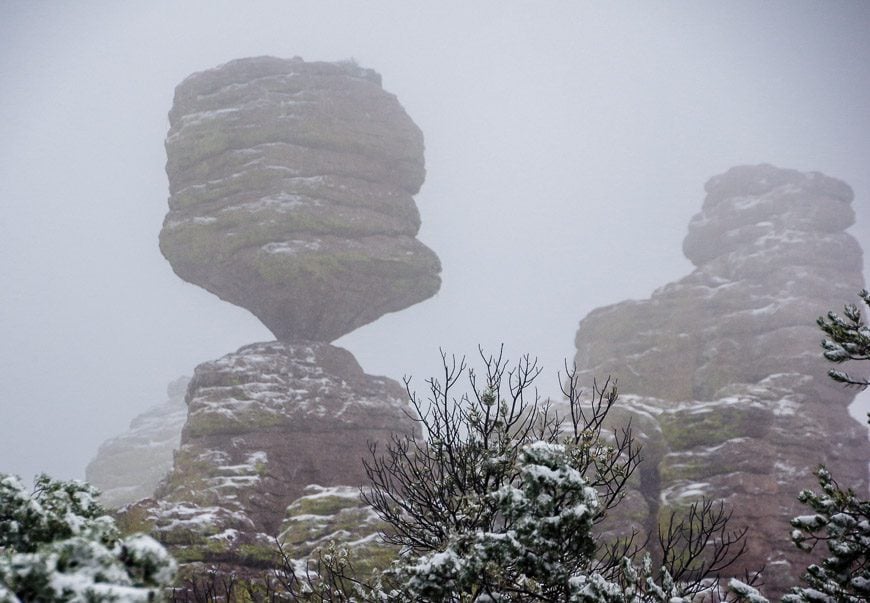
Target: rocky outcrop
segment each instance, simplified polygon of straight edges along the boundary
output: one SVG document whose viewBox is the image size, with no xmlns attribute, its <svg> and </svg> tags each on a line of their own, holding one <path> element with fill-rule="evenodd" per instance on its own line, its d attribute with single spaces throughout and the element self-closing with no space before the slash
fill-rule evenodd
<svg viewBox="0 0 870 603">
<path fill-rule="evenodd" d="M 95 457 L 86 468 L 86 480 L 101 490 L 100 504 L 110 508 L 117 508 L 152 495 L 158 484 L 172 468 L 174 450 L 178 449 L 181 431 L 187 416 L 187 409 L 184 399 L 189 377 L 181 377 L 167 386 L 167 401 L 146 411 L 133 419 L 127 432 L 109 440 L 101 445 Z"/>
<path fill-rule="evenodd" d="M 280 340 L 331 341 L 387 313 L 399 310 L 432 296 L 440 286 L 438 257 L 415 238 L 421 222 L 413 197 L 424 181 L 423 136 L 393 95 L 383 91 L 379 74 L 350 62 L 334 64 L 260 57 L 233 61 L 217 68 L 192 75 L 177 86 L 166 145 L 171 207 L 160 235 L 160 247 L 178 276 L 254 313 Z"/>
<path fill-rule="evenodd" d="M 158 489 L 154 499 L 137 505 L 135 515 L 162 541 L 173 546 L 174 554 L 184 561 L 231 562 L 244 565 L 258 565 L 275 556 L 275 537 L 282 532 L 286 509 L 313 484 L 325 486 L 350 485 L 355 490 L 366 482 L 362 458 L 369 456 L 369 442 L 385 442 L 393 433 L 416 428 L 406 415 L 407 401 L 405 390 L 392 380 L 366 375 L 349 352 L 326 343 L 300 343 L 273 342 L 248 345 L 220 359 L 198 365 L 187 392 L 188 415 L 172 472 Z"/>
<path fill-rule="evenodd" d="M 399 553 L 398 547 L 384 542 L 381 534 L 390 527 L 379 518 L 372 508 L 361 501 L 359 488 L 327 487 L 312 485 L 305 489 L 303 495 L 288 506 L 279 539 L 285 552 L 290 556 L 293 564 L 298 567 L 305 567 L 312 559 L 316 559 L 318 551 L 326 551 L 337 543 L 347 548 L 353 564 L 352 570 L 356 576 L 365 577 L 370 576 L 373 570 L 385 570 Z"/>
<path fill-rule="evenodd" d="M 625 410 L 647 445 L 638 487 L 645 502 L 630 509 L 636 526 L 652 529 L 663 515 L 701 496 L 725 500 L 734 512 L 733 525 L 749 527 L 749 548 L 742 567 L 757 569 L 766 566 L 764 581 L 772 594 L 793 583 L 809 560 L 790 543 L 788 519 L 804 511 L 795 499 L 802 488 L 814 486 L 812 471 L 825 462 L 845 485 L 867 492 L 867 461 L 870 457 L 866 429 L 850 417 L 846 409 L 856 393 L 832 383 L 825 374 L 829 367 L 817 347 L 822 337 L 814 318 L 851 300 L 862 285 L 862 250 L 845 230 L 854 220 L 851 189 L 842 182 L 817 173 L 804 173 L 762 165 L 735 168 L 708 181 L 703 209 L 691 221 L 683 252 L 697 267 L 691 274 L 654 292 L 648 300 L 624 302 L 595 310 L 582 320 L 576 337 L 576 363 L 585 377 L 608 375 L 617 376 Z"/>
</svg>

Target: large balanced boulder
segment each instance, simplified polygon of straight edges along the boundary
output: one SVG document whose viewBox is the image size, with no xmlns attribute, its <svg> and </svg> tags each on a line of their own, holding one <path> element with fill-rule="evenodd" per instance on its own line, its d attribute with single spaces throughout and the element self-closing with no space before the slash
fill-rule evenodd
<svg viewBox="0 0 870 603">
<path fill-rule="evenodd" d="M 863 284 L 861 247 L 845 230 L 854 221 L 851 190 L 845 183 L 818 173 L 805 173 L 761 165 L 737 167 L 708 181 L 702 211 L 691 220 L 683 251 L 696 267 L 692 273 L 655 291 L 649 299 L 624 302 L 595 310 L 581 321 L 576 338 L 576 363 L 585 379 L 609 374 L 618 379 L 627 410 L 646 445 L 639 489 L 646 503 L 646 530 L 653 532 L 663 517 L 702 496 L 727 501 L 734 514 L 733 527 L 749 527 L 748 553 L 734 571 L 765 568 L 764 581 L 772 594 L 797 581 L 808 560 L 789 540 L 789 518 L 806 512 L 796 500 L 800 489 L 814 486 L 813 471 L 821 462 L 829 466 L 841 482 L 866 493 L 870 452 L 866 428 L 850 417 L 847 408 L 856 393 L 832 382 L 825 373 L 831 366 L 822 358 L 815 318 L 852 300 Z M 636 509 L 630 519 L 639 526 Z"/>
<path fill-rule="evenodd" d="M 393 95 L 383 90 L 379 74 L 350 62 L 324 63 L 261 57 L 237 60 L 188 77 L 177 87 L 166 142 L 170 208 L 160 235 L 161 250 L 180 277 L 254 313 L 281 340 L 331 341 L 382 316 L 429 298 L 439 289 L 440 264 L 436 255 L 415 238 L 421 223 L 413 198 L 425 178 L 422 134 Z"/>
</svg>

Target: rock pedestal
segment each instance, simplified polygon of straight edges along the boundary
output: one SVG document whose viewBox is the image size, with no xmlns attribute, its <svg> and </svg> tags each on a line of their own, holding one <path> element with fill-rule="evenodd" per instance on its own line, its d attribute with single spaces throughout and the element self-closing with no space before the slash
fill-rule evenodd
<svg viewBox="0 0 870 603">
<path fill-rule="evenodd" d="M 853 237 L 844 231 L 854 220 L 851 189 L 842 182 L 817 173 L 804 173 L 762 165 L 735 168 L 708 181 L 703 209 L 691 220 L 683 251 L 697 268 L 683 279 L 659 288 L 648 300 L 628 301 L 595 310 L 582 320 L 576 337 L 576 363 L 585 379 L 609 374 L 618 379 L 622 401 L 647 445 L 639 487 L 643 500 L 632 506 L 632 522 L 642 529 L 653 530 L 662 516 L 702 496 L 725 500 L 733 511 L 733 526 L 749 528 L 749 548 L 741 566 L 754 570 L 766 566 L 764 578 L 769 594 L 793 584 L 810 559 L 790 542 L 789 518 L 805 512 L 795 498 L 802 488 L 815 486 L 812 471 L 824 462 L 842 482 L 866 493 L 869 450 L 866 428 L 850 417 L 847 408 L 856 393 L 832 382 L 826 375 L 830 365 L 821 355 L 815 318 L 852 300 L 862 285 L 862 251 Z"/>
<path fill-rule="evenodd" d="M 361 459 L 369 454 L 368 443 L 387 441 L 393 432 L 413 432 L 416 426 L 408 420 L 406 391 L 392 380 L 365 374 L 349 351 L 324 343 L 300 343 L 271 342 L 248 345 L 234 353 L 197 367 L 187 393 L 188 415 L 172 470 L 157 490 L 154 500 L 140 503 L 135 510 L 161 541 L 173 545 L 173 552 L 183 561 L 229 562 L 257 566 L 275 557 L 275 538 L 281 531 L 286 509 L 306 492 L 308 485 L 360 487 L 367 481 Z"/>
</svg>

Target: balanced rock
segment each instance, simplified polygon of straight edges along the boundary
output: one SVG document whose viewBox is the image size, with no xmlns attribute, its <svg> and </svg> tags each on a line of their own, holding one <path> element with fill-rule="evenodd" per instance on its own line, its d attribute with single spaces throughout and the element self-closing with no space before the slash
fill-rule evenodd
<svg viewBox="0 0 870 603">
<path fill-rule="evenodd" d="M 424 181 L 423 136 L 393 95 L 383 90 L 379 74 L 351 63 L 322 63 L 261 57 L 237 60 L 188 77 L 177 87 L 166 144 L 171 206 L 160 235 L 161 250 L 180 277 L 254 313 L 281 340 L 331 341 L 387 313 L 402 309 L 432 296 L 440 287 L 438 256 L 415 238 L 421 222 L 413 197 Z"/>
<path fill-rule="evenodd" d="M 253 344 L 197 367 L 186 392 L 186 419 L 171 470 L 150 497 L 124 508 L 120 521 L 123 529 L 149 532 L 169 547 L 187 576 L 195 579 L 203 564 L 218 564 L 220 575 L 258 579 L 275 566 L 279 541 L 305 555 L 340 533 L 365 540 L 366 554 L 383 559 L 392 553 L 374 539 L 373 513 L 358 498 L 358 488 L 367 482 L 363 459 L 398 433 L 420 435 L 403 387 L 389 379 L 365 374 L 350 353 L 328 342 L 383 315 L 431 297 L 440 286 L 438 257 L 415 238 L 421 222 L 413 198 L 424 180 L 423 136 L 393 96 L 382 89 L 379 75 L 349 62 L 334 64 L 262 57 L 235 61 L 188 77 L 177 87 L 166 144 L 170 187 L 169 211 L 160 234 L 161 249 L 179 276 L 255 313 L 280 341 Z M 366 523 L 348 530 L 347 521 Z"/>
<path fill-rule="evenodd" d="M 733 527 L 749 527 L 748 553 L 734 570 L 765 568 L 764 581 L 769 593 L 781 592 L 796 581 L 809 559 L 790 542 L 789 518 L 807 512 L 795 499 L 801 489 L 814 487 L 813 469 L 824 462 L 842 483 L 866 493 L 870 452 L 866 428 L 850 417 L 847 408 L 856 393 L 832 382 L 826 374 L 831 365 L 822 358 L 815 318 L 852 300 L 863 284 L 861 246 L 844 230 L 853 223 L 852 190 L 844 183 L 817 173 L 804 173 L 763 165 L 734 168 L 708 182 L 702 211 L 691 220 L 683 251 L 696 267 L 691 274 L 654 292 L 649 300 L 629 301 L 595 310 L 581 321 L 576 338 L 576 364 L 587 379 L 608 374 L 618 378 L 625 409 L 646 445 L 638 488 L 647 504 L 633 507 L 631 521 L 651 532 L 669 512 L 703 496 L 725 500 L 733 511 Z"/>
<path fill-rule="evenodd" d="M 100 503 L 106 507 L 117 508 L 152 495 L 157 486 L 173 466 L 173 452 L 179 447 L 180 435 L 187 416 L 187 409 L 184 399 L 189 377 L 181 377 L 167 386 L 167 401 L 149 409 L 132 420 L 128 431 L 103 443 L 99 448 L 95 457 L 88 465 L 85 472 L 87 481 L 101 490 Z"/>
</svg>

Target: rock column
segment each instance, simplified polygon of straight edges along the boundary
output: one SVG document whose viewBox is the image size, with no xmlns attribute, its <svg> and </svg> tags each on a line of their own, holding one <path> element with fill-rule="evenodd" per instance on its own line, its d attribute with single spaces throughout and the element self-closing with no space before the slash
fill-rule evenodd
<svg viewBox="0 0 870 603">
<path fill-rule="evenodd" d="M 764 582 L 773 594 L 795 583 L 810 559 L 791 544 L 789 518 L 806 512 L 795 499 L 802 488 L 814 486 L 813 469 L 824 462 L 841 481 L 862 492 L 867 492 L 867 463 L 870 456 L 866 428 L 849 416 L 847 408 L 856 393 L 832 382 L 825 374 L 831 365 L 822 358 L 815 318 L 852 301 L 863 284 L 861 247 L 845 230 L 854 221 L 851 190 L 845 183 L 818 173 L 805 173 L 761 165 L 737 167 L 708 181 L 702 210 L 691 221 L 683 249 L 696 268 L 689 276 L 660 288 L 647 300 L 625 302 L 595 310 L 582 320 L 576 337 L 576 362 L 587 379 L 610 374 L 618 379 L 624 405 L 647 448 L 633 503 L 624 509 L 635 527 L 652 531 L 664 515 L 702 496 L 726 501 L 734 513 L 733 526 L 749 528 L 749 549 L 742 566 L 755 570 L 765 566 Z"/>
</svg>

